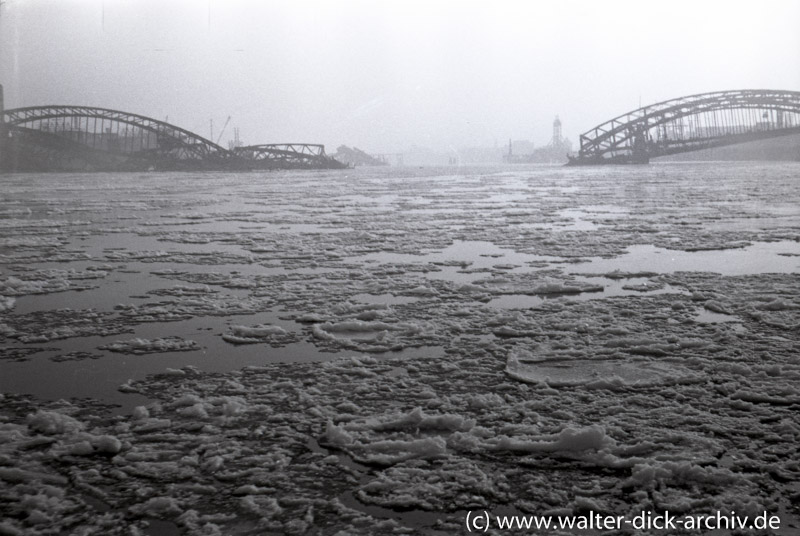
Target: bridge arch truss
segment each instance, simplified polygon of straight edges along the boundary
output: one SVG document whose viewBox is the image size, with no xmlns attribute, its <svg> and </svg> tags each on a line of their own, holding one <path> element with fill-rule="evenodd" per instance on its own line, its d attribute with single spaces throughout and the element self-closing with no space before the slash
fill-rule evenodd
<svg viewBox="0 0 800 536">
<path fill-rule="evenodd" d="M 4 125 L 11 133 L 11 137 L 17 136 L 23 140 L 35 140 L 39 146 L 47 145 L 53 152 L 68 146 L 74 156 L 76 147 L 81 147 L 86 155 L 106 153 L 153 163 L 182 163 L 198 167 L 232 159 L 232 153 L 209 140 L 189 131 L 166 122 L 140 115 L 111 109 L 83 106 L 51 105 L 8 109 L 3 112 Z"/>
<path fill-rule="evenodd" d="M 698 94 L 665 101 L 640 108 L 607 121 L 582 134 L 578 156 L 570 159 L 570 164 L 577 165 L 644 163 L 655 157 L 793 134 L 800 133 L 800 92 L 773 90 L 734 90 Z"/>
</svg>

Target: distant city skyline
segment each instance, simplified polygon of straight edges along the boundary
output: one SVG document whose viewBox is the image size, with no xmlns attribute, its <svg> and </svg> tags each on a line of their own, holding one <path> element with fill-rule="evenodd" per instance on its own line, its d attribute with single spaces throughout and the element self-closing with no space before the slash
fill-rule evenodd
<svg viewBox="0 0 800 536">
<path fill-rule="evenodd" d="M 119 2 L 96 0 L 9 0 L 0 6 L 0 81 L 5 87 L 6 108 L 48 104 L 75 104 L 113 108 L 165 120 L 208 137 L 212 120 L 218 137 L 226 120 L 232 117 L 220 143 L 225 146 L 237 127 L 244 143 L 311 142 L 334 148 L 344 143 L 374 153 L 394 153 L 416 145 L 442 152 L 465 147 L 488 147 L 514 139 L 531 139 L 538 148 L 550 142 L 553 117 L 560 116 L 564 137 L 576 144 L 578 134 L 610 118 L 649 103 L 706 91 L 755 88 L 800 89 L 800 33 L 794 28 L 800 17 L 799 2 L 770 0 L 760 3 L 755 14 L 751 2 L 673 2 L 668 9 L 632 2 L 534 4 L 510 1 L 491 3 L 441 1 L 372 3 L 351 1 L 293 3 L 240 1 L 134 0 Z"/>
</svg>

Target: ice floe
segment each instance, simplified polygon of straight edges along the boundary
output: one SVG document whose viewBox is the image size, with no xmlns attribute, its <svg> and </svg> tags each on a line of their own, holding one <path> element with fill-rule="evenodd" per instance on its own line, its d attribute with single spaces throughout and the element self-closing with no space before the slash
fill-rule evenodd
<svg viewBox="0 0 800 536">
<path fill-rule="evenodd" d="M 151 339 L 135 338 L 100 346 L 99 349 L 106 350 L 117 353 L 136 354 L 141 354 L 182 351 L 193 351 L 199 348 L 198 344 L 194 341 L 190 340 L 186 340 L 179 337 L 169 337 L 150 340 Z"/>
<path fill-rule="evenodd" d="M 467 509 L 569 515 L 594 510 L 613 515 L 635 515 L 641 511 L 779 513 L 788 534 L 798 529 L 800 367 L 797 192 L 795 164 L 690 165 L 608 170 L 545 168 L 430 170 L 394 169 L 187 176 L 137 175 L 134 183 L 107 176 L 61 175 L 58 196 L 50 190 L 54 176 L 4 177 L 0 214 L 0 382 L 0 487 L 4 515 L 0 531 L 9 534 L 338 534 L 458 534 Z M 102 402 L 79 397 L 122 362 L 134 363 L 109 389 L 120 389 L 136 409 L 114 413 Z M 47 400 L 48 381 L 75 387 L 72 402 Z M 44 396 L 41 400 L 14 392 L 14 379 L 29 377 Z M 252 367 L 225 366 L 234 355 L 250 352 Z M 311 355 L 307 361 L 286 363 L 299 345 Z M 201 358 L 217 362 L 216 373 L 195 368 Z"/>
</svg>

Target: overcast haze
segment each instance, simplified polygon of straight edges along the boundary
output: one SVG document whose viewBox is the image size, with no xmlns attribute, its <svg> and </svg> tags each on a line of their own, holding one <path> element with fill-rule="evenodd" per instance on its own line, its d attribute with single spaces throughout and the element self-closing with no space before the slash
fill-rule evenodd
<svg viewBox="0 0 800 536">
<path fill-rule="evenodd" d="M 0 8 L 0 83 L 4 83 L 6 108 L 50 104 L 76 104 L 113 108 L 162 119 L 209 137 L 209 120 L 213 118 L 216 138 L 229 115 L 232 119 L 220 142 L 225 146 L 237 125 L 244 143 L 324 142 L 331 152 L 342 143 L 377 153 L 400 152 L 415 144 L 441 150 L 507 143 L 508 138 L 533 140 L 538 147 L 549 142 L 553 117 L 560 114 L 565 134 L 576 144 L 578 134 L 611 117 L 648 103 L 713 90 L 759 88 L 800 90 L 800 1 L 724 2 L 436 2 L 288 2 L 213 0 L 7 0 Z"/>
</svg>

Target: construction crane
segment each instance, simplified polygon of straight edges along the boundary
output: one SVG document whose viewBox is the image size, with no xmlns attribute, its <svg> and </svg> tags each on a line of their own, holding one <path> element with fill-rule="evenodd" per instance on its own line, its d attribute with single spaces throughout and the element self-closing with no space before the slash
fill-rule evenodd
<svg viewBox="0 0 800 536">
<path fill-rule="evenodd" d="M 231 119 L 231 116 L 228 116 L 216 141 L 216 144 L 219 145 L 219 143 L 223 135 L 225 130 Z"/>
</svg>

